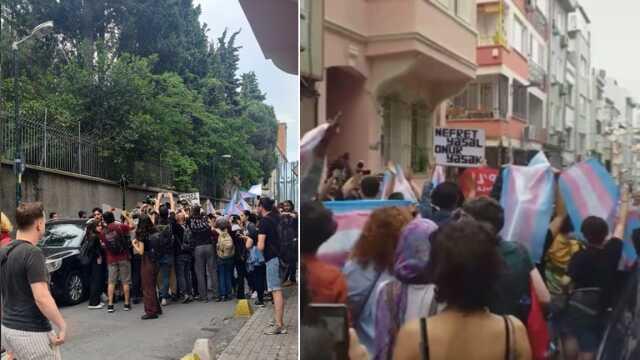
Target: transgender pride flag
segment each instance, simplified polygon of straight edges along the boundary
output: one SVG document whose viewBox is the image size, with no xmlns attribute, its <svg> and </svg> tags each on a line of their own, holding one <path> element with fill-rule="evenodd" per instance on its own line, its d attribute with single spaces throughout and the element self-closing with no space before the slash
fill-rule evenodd
<svg viewBox="0 0 640 360">
<path fill-rule="evenodd" d="M 578 233 L 584 219 L 589 216 L 597 216 L 606 220 L 611 231 L 613 231 L 619 206 L 619 190 L 614 180 L 601 163 L 593 158 L 575 165 L 562 173 L 559 184 L 561 193 L 565 202 L 567 210 L 575 229 Z M 630 228 L 639 223 L 637 209 L 630 211 L 625 237 L 620 269 L 629 268 L 637 259 L 637 254 L 631 240 Z"/>
<path fill-rule="evenodd" d="M 505 223 L 501 233 L 502 238 L 508 241 L 518 241 L 528 249 L 533 262 L 539 262 L 542 256 L 546 234 L 549 227 L 550 219 L 552 215 L 554 198 L 554 177 L 551 167 L 548 162 L 541 162 L 536 165 L 531 164 L 526 167 L 513 165 L 505 168 L 503 175 L 503 186 L 501 196 L 501 204 L 504 210 Z"/>
<path fill-rule="evenodd" d="M 436 165 L 434 169 L 431 181 L 432 183 L 433 188 L 437 187 L 440 184 L 446 181 L 445 173 L 444 170 L 443 166 L 439 165 Z"/>
<path fill-rule="evenodd" d="M 581 227 L 582 221 L 589 216 L 597 216 L 606 220 L 611 230 L 613 228 L 619 201 L 619 190 L 614 180 L 604 167 L 595 159 L 589 159 L 573 166 L 563 172 L 560 177 L 559 182 L 560 191 L 566 205 L 567 211 L 577 232 L 579 232 Z"/>
<path fill-rule="evenodd" d="M 318 258 L 342 268 L 348 257 L 354 245 L 359 238 L 363 228 L 373 210 L 380 208 L 396 206 L 403 207 L 410 206 L 413 202 L 404 200 L 357 200 L 353 201 L 340 201 L 324 202 L 325 207 L 332 211 L 337 224 L 337 232 L 321 246 L 317 253 Z"/>
<path fill-rule="evenodd" d="M 633 231 L 640 228 L 640 207 L 630 209 L 626 226 L 625 231 L 623 253 L 623 260 L 625 268 L 631 267 L 636 260 L 638 259 L 638 255 L 632 241 L 632 237 Z"/>
</svg>

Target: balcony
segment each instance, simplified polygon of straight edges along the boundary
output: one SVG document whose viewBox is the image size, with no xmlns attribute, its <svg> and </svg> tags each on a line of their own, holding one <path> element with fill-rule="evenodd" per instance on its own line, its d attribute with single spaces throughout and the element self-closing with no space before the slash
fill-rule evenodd
<svg viewBox="0 0 640 360">
<path fill-rule="evenodd" d="M 516 51 L 508 49 L 502 45 L 481 45 L 477 47 L 476 59 L 478 66 L 487 66 L 504 65 L 523 78 L 529 78 L 529 68 L 527 59 Z"/>
<path fill-rule="evenodd" d="M 529 69 L 529 79 L 532 83 L 536 83 L 541 90 L 546 91 L 546 78 L 547 74 L 544 68 L 536 63 L 531 59 L 528 64 L 529 66 L 528 71 Z"/>
<path fill-rule="evenodd" d="M 363 11 L 359 13 L 346 13 L 338 15 L 344 24 L 339 24 L 351 30 L 351 23 L 364 22 L 369 42 L 367 49 L 367 56 L 383 56 L 390 55 L 389 50 L 394 48 L 404 52 L 408 46 L 415 50 L 431 55 L 434 45 L 439 52 L 453 56 L 459 61 L 474 64 L 474 52 L 477 41 L 476 26 L 476 9 L 475 2 L 457 0 L 455 8 L 447 8 L 438 1 L 414 0 L 384 1 L 339 1 L 344 3 L 340 8 L 346 7 L 348 3 L 363 3 L 363 9 L 354 9 Z M 333 18 L 334 11 L 327 10 L 327 16 Z M 328 4 L 336 4 L 336 9 L 338 1 L 328 1 Z"/>
<path fill-rule="evenodd" d="M 523 133 L 523 141 L 536 142 L 542 144 L 546 143 L 548 138 L 548 134 L 547 129 L 545 129 L 535 125 L 529 125 L 528 127 L 524 128 Z"/>
<path fill-rule="evenodd" d="M 543 38 L 548 39 L 547 19 L 545 15 L 535 6 L 528 6 L 527 17 L 529 21 L 533 26 L 536 30 Z"/>
</svg>

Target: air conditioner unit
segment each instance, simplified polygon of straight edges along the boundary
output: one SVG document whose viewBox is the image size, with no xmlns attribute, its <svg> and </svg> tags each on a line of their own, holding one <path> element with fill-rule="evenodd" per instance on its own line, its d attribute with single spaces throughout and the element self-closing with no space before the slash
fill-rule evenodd
<svg viewBox="0 0 640 360">
<path fill-rule="evenodd" d="M 565 49 L 568 48 L 569 44 L 569 40 L 567 36 L 566 35 L 562 35 L 560 38 L 560 44 L 561 48 Z"/>
<path fill-rule="evenodd" d="M 560 83 L 559 86 L 558 91 L 559 89 L 559 96 L 562 96 L 560 97 L 567 95 L 567 88 L 566 84 L 562 83 Z"/>
</svg>

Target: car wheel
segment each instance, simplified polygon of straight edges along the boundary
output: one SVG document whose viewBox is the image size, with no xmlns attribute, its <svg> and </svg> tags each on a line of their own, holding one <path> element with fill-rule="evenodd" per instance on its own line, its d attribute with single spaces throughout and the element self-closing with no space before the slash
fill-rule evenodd
<svg viewBox="0 0 640 360">
<path fill-rule="evenodd" d="M 71 305 L 75 305 L 81 302 L 84 298 L 85 292 L 85 288 L 84 281 L 80 273 L 76 271 L 71 271 L 66 277 L 64 283 L 64 303 Z"/>
</svg>

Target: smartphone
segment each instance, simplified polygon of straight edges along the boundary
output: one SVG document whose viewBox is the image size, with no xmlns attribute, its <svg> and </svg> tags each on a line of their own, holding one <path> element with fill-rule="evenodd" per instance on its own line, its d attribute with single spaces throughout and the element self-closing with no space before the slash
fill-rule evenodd
<svg viewBox="0 0 640 360">
<path fill-rule="evenodd" d="M 348 360 L 349 340 L 349 327 L 347 306 L 344 304 L 329 304 L 311 303 L 310 308 L 320 321 L 319 326 L 325 327 L 327 332 L 333 340 L 332 349 L 335 355 L 334 359 L 341 360 Z"/>
</svg>

